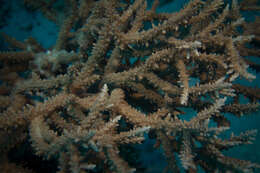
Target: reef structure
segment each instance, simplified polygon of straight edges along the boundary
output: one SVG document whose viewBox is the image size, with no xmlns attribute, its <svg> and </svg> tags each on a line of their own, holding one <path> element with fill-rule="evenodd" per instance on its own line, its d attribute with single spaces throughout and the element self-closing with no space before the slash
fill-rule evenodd
<svg viewBox="0 0 260 173">
<path fill-rule="evenodd" d="M 107 172 L 128 173 L 143 171 L 123 151 L 133 144 L 138 145 L 149 138 L 156 141 L 154 150 L 162 146 L 168 165 L 161 172 L 197 172 L 199 167 L 206 172 L 252 172 L 260 168 L 260 164 L 225 156 L 222 151 L 238 146 L 251 143 L 256 135 L 256 130 L 245 131 L 239 135 L 232 134 L 225 140 L 220 135 L 229 129 L 231 122 L 225 117 L 225 113 L 230 113 L 238 117 L 257 110 L 259 106 L 259 88 L 244 86 L 235 82 L 239 77 L 251 81 L 256 80 L 254 74 L 249 72 L 247 68 L 259 69 L 259 65 L 243 57 L 246 56 L 259 56 L 259 32 L 252 28 L 259 26 L 259 17 L 253 24 L 246 23 L 241 15 L 241 10 L 259 10 L 252 7 L 253 1 L 242 8 L 236 0 L 228 4 L 222 0 L 193 0 L 186 4 L 178 13 L 157 13 L 156 9 L 160 4 L 159 0 L 154 0 L 151 8 L 147 8 L 147 0 L 66 0 L 63 21 L 58 21 L 61 17 L 56 8 L 56 1 L 26 0 L 24 2 L 29 8 L 39 10 L 50 20 L 60 24 L 60 31 L 55 45 L 49 49 L 44 49 L 33 37 L 22 42 L 2 33 L 4 39 L 15 51 L 0 52 L 1 77 L 0 92 L 0 168 L 13 171 L 34 172 L 9 161 L 10 151 L 14 149 L 21 150 L 25 142 L 29 143 L 26 147 L 32 148 L 35 155 L 48 160 L 53 158 L 58 164 L 57 173 Z M 180 108 L 190 108 L 198 113 L 189 119 L 185 119 L 185 112 Z M 238 98 L 241 94 L 250 100 L 247 104 L 240 103 Z M 190 81 L 195 79 L 199 82 L 193 85 Z"/>
</svg>

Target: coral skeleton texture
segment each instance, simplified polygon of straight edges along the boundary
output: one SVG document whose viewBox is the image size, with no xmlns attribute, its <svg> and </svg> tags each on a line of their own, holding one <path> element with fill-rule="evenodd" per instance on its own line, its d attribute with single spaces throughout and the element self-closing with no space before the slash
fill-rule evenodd
<svg viewBox="0 0 260 173">
<path fill-rule="evenodd" d="M 24 160 L 24 165 L 13 162 L 10 156 L 15 151 L 19 152 L 25 148 L 33 152 L 33 155 L 42 161 L 51 160 L 56 162 L 51 170 L 61 173 L 110 173 L 123 173 L 148 172 L 136 159 L 129 151 L 149 140 L 155 140 L 154 151 L 161 147 L 168 164 L 161 172 L 197 172 L 202 169 L 206 172 L 254 172 L 260 169 L 260 164 L 226 156 L 223 151 L 239 146 L 252 143 L 257 131 L 252 129 L 237 135 L 232 134 L 227 138 L 220 137 L 230 128 L 231 123 L 226 116 L 226 112 L 239 117 L 258 110 L 260 95 L 259 89 L 235 83 L 239 77 L 250 81 L 256 80 L 256 76 L 248 68 L 259 70 L 259 65 L 244 56 L 255 56 L 259 58 L 260 33 L 254 29 L 260 26 L 259 18 L 253 23 L 247 23 L 241 15 L 241 10 L 260 10 L 256 1 L 228 2 L 221 0 L 191 0 L 178 12 L 169 13 L 157 12 L 161 2 L 157 0 L 151 1 L 152 6 L 148 8 L 148 0 L 65 0 L 62 14 L 57 8 L 58 1 L 24 0 L 24 4 L 31 10 L 39 10 L 50 20 L 56 23 L 60 29 L 56 44 L 47 50 L 32 37 L 22 42 L 2 32 L 3 38 L 13 51 L 0 52 L 0 172 L 38 172 L 35 168 L 27 166 L 30 160 Z M 182 108 L 190 108 L 198 113 L 188 120 Z M 248 103 L 244 104 L 239 101 L 240 94 L 249 99 Z M 196 85 L 190 83 L 193 78 L 198 81 Z"/>
</svg>

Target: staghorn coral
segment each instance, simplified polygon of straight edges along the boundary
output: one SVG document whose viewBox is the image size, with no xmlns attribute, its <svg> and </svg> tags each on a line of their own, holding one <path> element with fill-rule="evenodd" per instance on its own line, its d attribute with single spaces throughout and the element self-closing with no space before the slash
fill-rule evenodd
<svg viewBox="0 0 260 173">
<path fill-rule="evenodd" d="M 142 135 L 146 133 L 157 141 L 154 150 L 161 145 L 168 163 L 163 172 L 197 172 L 199 167 L 208 172 L 253 172 L 260 167 L 260 164 L 225 156 L 222 151 L 241 145 L 252 143 L 256 134 L 256 130 L 249 130 L 237 136 L 231 134 L 229 138 L 223 139 L 220 135 L 229 129 L 230 123 L 223 113 L 231 113 L 238 116 L 259 109 L 259 92 L 252 92 L 259 90 L 233 83 L 239 77 L 252 81 L 256 77 L 247 70 L 250 64 L 243 56 L 253 54 L 258 51 L 256 47 L 246 47 L 246 44 L 254 44 L 255 35 L 250 27 L 246 25 L 240 14 L 240 7 L 236 0 L 229 4 L 221 0 L 206 1 L 198 0 L 189 1 L 178 13 L 157 13 L 156 10 L 161 2 L 157 0 L 153 2 L 152 7 L 148 9 L 146 0 L 125 1 L 113 0 L 67 0 L 65 18 L 61 26 L 57 41 L 53 48 L 46 50 L 31 37 L 23 43 L 2 33 L 6 41 L 18 51 L 0 53 L 1 66 L 0 105 L 0 151 L 1 155 L 0 159 L 2 167 L 15 163 L 8 163 L 8 155 L 13 148 L 21 149 L 25 141 L 31 144 L 25 147 L 33 148 L 35 155 L 48 160 L 53 159 L 58 162 L 58 173 L 71 172 L 75 173 L 88 172 L 118 172 L 123 173 L 142 172 L 140 166 L 122 153 L 132 144 L 139 144 L 148 139 Z M 25 2 L 29 7 L 42 10 L 47 17 L 58 23 L 59 18 L 55 9 L 55 1 L 34 1 L 26 0 Z M 184 120 L 185 112 L 181 111 L 180 107 L 191 108 L 198 113 L 189 120 Z M 250 99 L 249 104 L 240 104 L 237 98 L 241 93 Z M 200 81 L 195 85 L 190 85 L 191 77 Z M 244 33 L 239 32 L 238 27 L 244 27 Z M 209 125 L 215 121 L 215 126 Z"/>
</svg>

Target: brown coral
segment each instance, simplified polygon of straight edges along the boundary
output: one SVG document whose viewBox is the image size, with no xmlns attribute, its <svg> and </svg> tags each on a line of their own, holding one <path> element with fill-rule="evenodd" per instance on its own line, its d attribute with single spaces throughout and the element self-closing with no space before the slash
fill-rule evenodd
<svg viewBox="0 0 260 173">
<path fill-rule="evenodd" d="M 147 2 L 143 0 L 128 1 L 106 0 L 93 1 L 81 0 L 69 0 L 65 2 L 71 7 L 61 27 L 57 41 L 53 48 L 46 51 L 35 41 L 19 42 L 5 35 L 7 42 L 21 51 L 0 53 L 0 60 L 4 67 L 0 70 L 0 74 L 27 72 L 29 76 L 9 77 L 2 77 L 0 104 L 1 154 L 6 155 L 11 148 L 19 147 L 23 141 L 29 141 L 36 155 L 48 159 L 55 158 L 59 165 L 59 172 L 114 172 L 129 173 L 140 170 L 128 162 L 128 158 L 120 152 L 130 144 L 139 144 L 146 140 L 144 133 L 153 133 L 158 145 L 162 144 L 169 165 L 164 171 L 180 172 L 180 168 L 174 153 L 179 156 L 182 168 L 189 172 L 196 172 L 199 166 L 206 171 L 235 172 L 251 172 L 260 167 L 258 164 L 225 156 L 222 151 L 239 145 L 251 143 L 257 131 L 248 131 L 224 140 L 218 135 L 227 129 L 230 123 L 222 113 L 228 112 L 236 115 L 256 110 L 259 106 L 259 94 L 250 92 L 249 88 L 232 84 L 238 76 L 252 81 L 256 77 L 248 71 L 248 64 L 241 54 L 244 49 L 250 54 L 249 48 L 243 47 L 255 37 L 249 28 L 242 35 L 237 30 L 238 26 L 246 27 L 240 15 L 239 4 L 234 0 L 230 5 L 221 0 L 208 1 L 192 0 L 181 11 L 174 13 L 157 13 L 156 9 L 160 4 L 155 0 L 151 9 L 147 11 Z M 47 2 L 25 0 L 31 7 L 42 10 L 50 19 L 50 14 L 54 14 L 53 1 Z M 242 106 L 235 99 L 226 105 L 227 98 L 235 98 L 239 92 L 250 98 L 250 103 Z M 189 120 L 184 120 L 180 107 L 191 108 L 199 113 Z M 189 83 L 190 78 L 195 78 L 200 81 L 195 86 Z M 214 120 L 218 125 L 214 128 L 208 124 Z M 22 100 L 18 103 L 8 104 L 17 99 Z M 13 69 L 13 65 L 25 68 Z M 51 16 L 53 21 L 57 21 L 56 16 Z"/>
</svg>

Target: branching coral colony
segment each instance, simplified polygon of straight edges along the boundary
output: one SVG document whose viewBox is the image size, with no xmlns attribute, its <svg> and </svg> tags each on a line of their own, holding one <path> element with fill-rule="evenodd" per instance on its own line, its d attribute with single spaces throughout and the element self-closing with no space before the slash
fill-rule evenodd
<svg viewBox="0 0 260 173">
<path fill-rule="evenodd" d="M 127 173 L 144 171 L 122 151 L 131 144 L 138 145 L 148 139 L 143 136 L 147 132 L 149 137 L 157 141 L 154 150 L 161 146 L 169 164 L 162 172 L 179 172 L 183 169 L 187 172 L 197 172 L 199 167 L 207 172 L 254 172 L 260 165 L 255 163 L 225 156 L 222 151 L 236 146 L 252 143 L 257 130 L 246 131 L 237 136 L 233 135 L 226 139 L 220 137 L 221 133 L 229 128 L 231 122 L 225 117 L 224 113 L 231 113 L 239 117 L 244 114 L 256 110 L 259 106 L 259 89 L 232 83 L 239 77 L 250 81 L 255 79 L 254 75 L 248 72 L 248 66 L 259 70 L 259 65 L 241 56 L 255 55 L 259 57 L 260 33 L 254 30 L 259 26 L 259 17 L 253 24 L 245 23 L 240 14 L 240 4 L 235 0 L 228 4 L 220 0 L 192 0 L 176 13 L 155 13 L 160 1 L 155 0 L 149 10 L 145 0 L 126 1 L 114 0 L 66 0 L 66 17 L 62 23 L 56 44 L 47 51 L 31 37 L 22 42 L 2 33 L 2 37 L 17 51 L 1 52 L 0 119 L 0 134 L 1 170 L 8 172 L 18 170 L 22 172 L 34 172 L 10 162 L 10 150 L 15 148 L 19 151 L 26 142 L 31 144 L 25 146 L 33 148 L 34 154 L 44 159 L 55 159 L 58 163 L 57 171 L 61 173 L 70 172 L 76 173 L 89 172 L 114 172 Z M 30 8 L 39 9 L 51 20 L 59 24 L 60 17 L 55 8 L 56 1 L 35 1 L 25 0 L 26 5 Z M 185 115 L 181 107 L 191 108 L 198 113 L 189 120 L 185 120 Z M 238 99 L 241 94 L 249 99 L 249 104 L 241 104 Z M 200 82 L 196 85 L 189 85 L 192 77 Z"/>
</svg>

